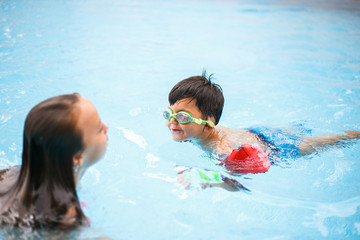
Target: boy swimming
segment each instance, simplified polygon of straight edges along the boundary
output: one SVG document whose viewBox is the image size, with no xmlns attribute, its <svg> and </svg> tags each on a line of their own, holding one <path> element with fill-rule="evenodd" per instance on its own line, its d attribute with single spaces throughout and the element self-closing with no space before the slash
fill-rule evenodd
<svg viewBox="0 0 360 240">
<path fill-rule="evenodd" d="M 222 163 L 228 170 L 239 173 L 255 173 L 266 172 L 269 168 L 271 163 L 284 157 L 294 157 L 306 155 L 323 150 L 330 146 L 334 146 L 343 145 L 348 140 L 360 138 L 360 131 L 345 131 L 346 134 L 340 135 L 329 135 L 316 137 L 304 136 L 298 136 L 285 130 L 265 127 L 260 127 L 244 129 L 232 129 L 218 125 L 222 112 L 224 103 L 224 99 L 221 87 L 211 81 L 211 74 L 208 79 L 204 73 L 202 76 L 193 76 L 183 80 L 176 84 L 169 93 L 169 105 L 167 110 L 163 114 L 173 139 L 180 142 L 184 142 L 188 141 L 198 146 L 207 152 L 217 155 Z"/>
</svg>

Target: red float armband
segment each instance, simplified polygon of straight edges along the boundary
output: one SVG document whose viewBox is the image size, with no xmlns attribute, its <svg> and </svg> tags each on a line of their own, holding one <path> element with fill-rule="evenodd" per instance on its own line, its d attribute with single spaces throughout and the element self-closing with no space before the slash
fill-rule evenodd
<svg viewBox="0 0 360 240">
<path fill-rule="evenodd" d="M 226 159 L 222 160 L 227 170 L 236 172 L 241 173 L 260 173 L 268 171 L 270 167 L 270 162 L 268 158 L 266 153 L 256 146 L 251 144 L 245 144 L 238 149 L 232 151 L 232 152 Z"/>
</svg>

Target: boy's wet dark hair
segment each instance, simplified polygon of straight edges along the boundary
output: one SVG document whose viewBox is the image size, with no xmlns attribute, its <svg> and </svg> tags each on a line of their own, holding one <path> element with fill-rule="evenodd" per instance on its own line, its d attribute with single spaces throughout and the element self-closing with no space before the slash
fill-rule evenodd
<svg viewBox="0 0 360 240">
<path fill-rule="evenodd" d="M 185 79 L 176 84 L 173 88 L 169 94 L 169 101 L 170 105 L 174 105 L 178 101 L 187 98 L 191 98 L 192 100 L 196 100 L 196 105 L 202 114 L 202 118 L 213 117 L 215 118 L 215 126 L 219 122 L 222 112 L 224 103 L 224 99 L 221 87 L 211 81 L 212 74 L 207 78 L 205 70 L 201 76 L 193 76 Z"/>
</svg>

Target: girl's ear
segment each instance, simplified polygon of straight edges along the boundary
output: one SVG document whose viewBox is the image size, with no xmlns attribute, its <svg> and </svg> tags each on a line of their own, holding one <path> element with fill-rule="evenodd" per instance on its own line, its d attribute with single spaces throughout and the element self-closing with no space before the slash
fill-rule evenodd
<svg viewBox="0 0 360 240">
<path fill-rule="evenodd" d="M 76 154 L 73 158 L 73 172 L 75 184 L 76 187 L 78 182 L 78 181 L 81 177 L 79 169 L 80 169 L 83 163 L 83 158 L 81 154 Z"/>
<path fill-rule="evenodd" d="M 76 166 L 81 166 L 83 163 L 83 158 L 81 154 L 76 154 L 73 158 L 73 165 Z"/>
</svg>

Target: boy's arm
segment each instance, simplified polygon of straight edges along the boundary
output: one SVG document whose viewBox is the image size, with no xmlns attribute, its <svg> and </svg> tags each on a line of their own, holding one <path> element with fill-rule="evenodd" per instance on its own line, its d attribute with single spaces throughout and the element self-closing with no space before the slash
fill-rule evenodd
<svg viewBox="0 0 360 240">
<path fill-rule="evenodd" d="M 329 147 L 334 146 L 342 146 L 350 142 L 346 140 L 360 139 L 360 131 L 343 131 L 347 134 L 345 135 L 327 135 L 316 137 L 305 137 L 304 140 L 299 147 L 300 149 L 300 153 L 301 155 L 305 155 L 324 150 Z"/>
<path fill-rule="evenodd" d="M 231 192 L 236 191 L 244 190 L 245 191 L 251 191 L 236 180 L 225 177 L 222 177 L 223 182 L 221 183 L 204 183 L 202 184 L 202 188 L 213 187 L 219 187 Z"/>
<path fill-rule="evenodd" d="M 229 191 L 238 191 L 242 190 L 249 191 L 249 190 L 237 181 L 224 176 L 219 174 L 219 176 L 221 180 L 215 183 L 216 182 L 205 182 L 201 183 L 201 188 L 204 189 L 210 187 L 219 187 Z M 190 188 L 191 184 L 191 168 L 188 168 L 187 170 L 181 171 L 177 174 L 177 181 L 181 184 L 187 189 Z"/>
</svg>

